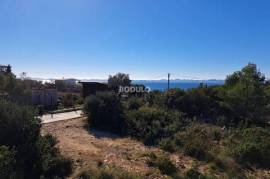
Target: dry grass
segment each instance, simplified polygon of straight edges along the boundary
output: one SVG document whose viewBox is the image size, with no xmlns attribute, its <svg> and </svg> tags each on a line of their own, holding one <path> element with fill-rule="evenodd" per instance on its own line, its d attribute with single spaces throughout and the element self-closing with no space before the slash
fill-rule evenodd
<svg viewBox="0 0 270 179">
<path fill-rule="evenodd" d="M 125 138 L 121 138 L 115 135 L 109 133 L 98 131 L 88 131 L 85 126 L 86 122 L 84 118 L 80 119 L 76 119 L 45 124 L 42 127 L 42 134 L 49 133 L 56 137 L 58 141 L 58 146 L 62 154 L 72 159 L 74 163 L 74 172 L 71 178 L 75 176 L 82 171 L 89 169 L 95 168 L 99 165 L 112 165 L 129 172 L 137 173 L 143 175 L 154 172 L 147 164 L 147 159 L 141 154 L 149 152 L 154 152 L 159 153 L 164 151 L 154 147 L 148 147 L 139 142 L 126 137 Z M 172 160 L 174 160 L 177 165 L 181 170 L 189 168 L 192 162 L 190 158 L 179 155 L 171 155 Z"/>
<path fill-rule="evenodd" d="M 151 152 L 163 154 L 165 152 L 160 149 L 155 147 L 149 147 L 142 144 L 142 143 L 127 137 L 121 137 L 108 133 L 94 130 L 88 131 L 86 127 L 86 118 L 81 118 L 79 119 L 75 119 L 45 124 L 42 127 L 42 134 L 50 133 L 57 138 L 59 147 L 61 154 L 72 159 L 74 164 L 74 171 L 70 178 L 74 178 L 83 171 L 95 170 L 99 168 L 99 166 L 113 166 L 122 170 L 141 175 L 146 175 L 155 174 L 158 172 L 155 168 L 151 167 L 147 164 L 148 158 L 144 155 Z M 176 166 L 182 175 L 188 170 L 194 167 L 195 162 L 199 170 L 202 173 L 211 173 L 219 178 L 225 174 L 213 172 L 211 168 L 211 164 L 197 161 L 180 153 L 175 154 L 169 154 L 170 159 L 176 164 Z M 255 170 L 251 171 L 246 171 L 246 176 L 250 176 L 250 178 L 270 178 L 270 174 L 269 170 Z"/>
</svg>

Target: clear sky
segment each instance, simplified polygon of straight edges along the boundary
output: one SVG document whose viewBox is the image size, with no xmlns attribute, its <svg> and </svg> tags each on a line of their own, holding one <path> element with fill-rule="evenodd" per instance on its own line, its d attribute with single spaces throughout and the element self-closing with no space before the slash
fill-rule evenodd
<svg viewBox="0 0 270 179">
<path fill-rule="evenodd" d="M 174 78 L 198 78 L 207 79 L 211 78 L 222 79 L 228 74 L 238 70 L 249 62 L 255 62 L 265 74 L 270 78 L 270 0 L 264 0 L 0 0 L 0 64 L 12 64 L 15 73 L 26 72 L 33 77 L 53 78 L 70 77 L 93 79 L 95 78 L 104 79 L 110 74 L 121 72 L 129 73 L 132 79 L 150 79 L 165 78 L 166 73 L 171 72 Z"/>
</svg>

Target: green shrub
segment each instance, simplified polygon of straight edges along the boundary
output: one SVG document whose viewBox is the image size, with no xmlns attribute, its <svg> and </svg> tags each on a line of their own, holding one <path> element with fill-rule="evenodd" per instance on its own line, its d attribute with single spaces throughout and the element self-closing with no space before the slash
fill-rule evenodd
<svg viewBox="0 0 270 179">
<path fill-rule="evenodd" d="M 83 105 L 84 103 L 84 99 L 82 97 L 76 96 L 75 103 L 79 105 Z"/>
<path fill-rule="evenodd" d="M 185 179 L 209 179 L 211 178 L 204 175 L 197 170 L 193 168 L 189 170 L 188 170 L 185 175 Z"/>
<path fill-rule="evenodd" d="M 145 104 L 145 103 L 142 98 L 139 98 L 133 97 L 129 99 L 128 98 L 127 105 L 127 109 L 130 110 L 137 110 Z"/>
<path fill-rule="evenodd" d="M 176 131 L 180 130 L 183 126 L 183 122 L 181 114 L 175 111 L 166 110 L 161 108 L 149 107 L 143 107 L 138 110 L 136 110 L 128 111 L 126 115 L 126 121 L 128 132 L 128 134 L 134 137 L 142 140 L 145 144 L 150 145 L 154 145 L 158 144 L 160 139 L 168 137 L 173 135 Z"/>
<path fill-rule="evenodd" d="M 96 177 L 98 179 L 114 179 L 114 175 L 113 171 L 112 171 L 108 169 L 101 169 L 103 170 L 99 171 Z"/>
<path fill-rule="evenodd" d="M 20 168 L 21 172 L 20 173 L 21 176 L 37 176 L 37 170 L 35 169 L 37 157 L 36 154 L 37 153 L 36 142 L 38 140 L 40 127 L 39 120 L 35 116 L 35 112 L 32 108 L 19 106 L 12 103 L 6 101 L 0 100 L 0 145 L 4 145 L 15 150 L 16 152 L 16 164 L 17 162 L 16 168 Z"/>
<path fill-rule="evenodd" d="M 206 85 L 201 84 L 200 87 L 187 90 L 182 96 L 180 95 L 175 96 L 176 99 L 174 99 L 175 103 L 174 108 L 184 113 L 189 117 L 195 117 L 199 119 L 200 120 L 207 120 L 213 122 L 219 114 L 220 110 L 218 92 L 216 88 L 214 87 L 209 87 Z"/>
<path fill-rule="evenodd" d="M 110 92 L 99 92 L 95 95 L 92 95 L 87 98 L 84 107 L 84 111 L 88 118 L 89 123 L 91 127 L 95 127 L 104 130 L 112 132 L 121 133 L 123 133 L 125 128 L 124 126 L 123 113 L 123 109 L 120 100 L 114 93 Z"/>
<path fill-rule="evenodd" d="M 194 124 L 192 124 L 184 131 L 178 133 L 174 136 L 175 144 L 177 148 L 182 150 L 185 154 L 198 159 L 199 160 L 203 160 L 208 161 L 213 159 L 213 158 L 209 151 L 210 151 L 213 145 L 213 137 L 211 131 L 211 127 L 207 127 L 206 125 Z"/>
<path fill-rule="evenodd" d="M 185 144 L 183 148 L 183 150 L 185 154 L 198 159 L 199 160 L 207 160 L 207 156 L 206 156 L 207 154 L 205 149 L 203 145 L 203 141 L 198 140 L 194 139 L 196 140 L 193 139 L 192 141 Z"/>
<path fill-rule="evenodd" d="M 14 150 L 10 149 L 6 146 L 0 146 L 0 178 L 3 179 L 11 177 L 13 177 L 15 173 L 15 169 L 16 163 L 15 156 L 16 154 Z"/>
<path fill-rule="evenodd" d="M 88 171 L 84 171 L 79 174 L 76 178 L 81 179 L 137 179 L 142 178 L 132 173 L 127 172 L 115 167 L 107 166 L 108 167 L 99 168 L 95 170 Z"/>
<path fill-rule="evenodd" d="M 255 64 L 248 63 L 248 65 L 241 69 L 241 71 L 234 72 L 233 74 L 228 76 L 225 82 L 226 94 L 223 98 L 225 108 L 227 111 L 226 115 L 233 123 L 237 124 L 240 122 L 244 123 L 251 124 L 261 125 L 265 123 L 268 111 L 267 106 L 268 103 L 267 96 L 265 89 L 265 82 L 266 82 L 264 74 L 261 73 Z"/>
<path fill-rule="evenodd" d="M 266 129 L 260 128 L 246 128 L 248 129 L 243 129 L 238 131 L 232 136 L 231 137 L 231 144 L 229 147 L 230 152 L 232 155 L 236 160 L 236 161 L 245 166 L 252 165 L 256 165 L 260 167 L 270 168 L 270 133 Z"/>
<path fill-rule="evenodd" d="M 74 98 L 76 97 L 69 93 L 67 94 L 65 94 L 62 98 L 61 102 L 63 106 L 67 108 L 68 107 L 73 107 L 75 103 L 75 99 Z"/>
<path fill-rule="evenodd" d="M 197 88 L 189 89 L 185 91 L 178 89 L 172 89 L 165 92 L 153 91 L 146 96 L 146 100 L 150 106 L 173 109 L 182 112 L 191 118 L 196 117 L 199 121 L 217 122 L 226 126 L 235 125 L 239 123 L 244 123 L 250 125 L 254 124 L 257 125 L 264 125 L 269 119 L 269 112 L 270 106 L 269 101 L 270 97 L 269 82 L 266 81 L 264 74 L 260 72 L 256 65 L 250 63 L 239 71 L 227 76 L 225 83 L 225 85 L 217 86 L 209 86 L 202 84 Z"/>
<path fill-rule="evenodd" d="M 158 158 L 156 162 L 156 164 L 158 168 L 161 172 L 163 174 L 169 175 L 171 176 L 175 174 L 176 174 L 177 170 L 177 169 L 174 163 L 172 163 L 172 162 L 167 156 L 163 156 L 159 158 Z"/>
<path fill-rule="evenodd" d="M 79 173 L 77 177 L 75 178 L 80 179 L 94 179 L 94 177 L 93 177 L 91 172 L 89 171 L 84 171 L 80 173 Z"/>
<path fill-rule="evenodd" d="M 38 145 L 40 162 L 41 167 L 43 176 L 48 177 L 54 176 L 61 177 L 67 176 L 71 174 L 72 168 L 72 162 L 69 160 L 61 156 L 59 151 L 55 146 L 57 142 L 56 141 L 54 137 L 50 135 L 46 135 L 46 136 L 40 138 L 37 144 Z"/>
<path fill-rule="evenodd" d="M 56 142 L 50 137 L 40 137 L 40 120 L 36 117 L 36 113 L 32 108 L 28 107 L 19 106 L 10 102 L 0 100 L 0 146 L 6 146 L 5 148 L 1 147 L 1 160 L 5 160 L 0 165 L 3 164 L 4 169 L 0 171 L 9 171 L 11 167 L 13 170 L 14 178 L 38 178 L 45 175 L 49 178 L 58 177 L 62 177 L 67 176 L 70 170 L 67 166 L 68 160 L 62 160 L 60 155 L 58 151 L 55 147 Z"/>
<path fill-rule="evenodd" d="M 167 100 L 165 94 L 162 92 L 157 90 L 153 90 L 155 91 L 152 91 L 146 95 L 146 100 L 148 104 L 152 107 L 160 107 L 165 108 L 167 105 Z"/>
<path fill-rule="evenodd" d="M 184 96 L 186 93 L 187 92 L 181 89 L 175 88 L 176 89 L 171 89 L 165 92 L 166 99 L 166 103 L 168 107 L 168 108 L 173 109 L 177 109 L 183 105 L 182 100 Z"/>
<path fill-rule="evenodd" d="M 176 172 L 178 171 L 175 165 L 170 159 L 168 156 L 164 155 L 157 155 L 153 153 L 149 153 L 147 156 L 149 157 L 148 164 L 150 166 L 158 168 L 162 174 L 169 175 L 169 176 L 173 176 L 178 173 Z"/>
<path fill-rule="evenodd" d="M 219 141 L 220 140 L 222 136 L 221 135 L 221 130 L 219 129 L 212 129 L 212 132 L 211 130 L 213 140 Z"/>
<path fill-rule="evenodd" d="M 159 147 L 160 145 L 161 149 L 166 150 L 164 151 L 174 152 L 176 151 L 176 147 L 174 142 L 173 139 L 169 138 L 164 138 L 166 139 L 161 139 L 160 143 L 159 141 Z"/>
</svg>

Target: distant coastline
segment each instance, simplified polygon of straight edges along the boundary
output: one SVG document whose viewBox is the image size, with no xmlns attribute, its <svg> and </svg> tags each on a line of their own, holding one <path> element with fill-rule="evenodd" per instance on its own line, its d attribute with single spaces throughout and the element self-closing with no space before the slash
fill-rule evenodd
<svg viewBox="0 0 270 179">
<path fill-rule="evenodd" d="M 197 88 L 201 83 L 206 84 L 209 86 L 223 85 L 225 82 L 225 80 L 215 79 L 203 80 L 183 79 L 173 79 L 171 80 L 170 81 L 170 88 L 178 88 L 186 90 L 189 89 L 193 88 Z M 132 80 L 133 85 L 134 84 L 143 85 L 150 88 L 152 90 L 156 90 L 163 91 L 167 89 L 167 80 L 163 79 L 159 79 L 161 80 Z M 79 81 L 85 81 L 94 82 L 107 83 L 107 80 L 103 79 L 76 79 Z M 49 78 L 51 79 L 34 78 L 30 78 L 30 79 L 38 81 L 42 81 L 43 83 L 48 82 L 53 82 L 57 79 Z"/>
<path fill-rule="evenodd" d="M 199 87 L 200 84 L 206 84 L 209 86 L 223 85 L 226 82 L 223 80 L 171 80 L 170 83 L 170 88 L 178 88 L 186 90 L 188 89 L 195 88 Z M 145 86 L 150 88 L 152 90 L 156 90 L 163 91 L 167 89 L 167 80 L 133 80 L 132 83 L 135 84 L 141 84 Z"/>
</svg>

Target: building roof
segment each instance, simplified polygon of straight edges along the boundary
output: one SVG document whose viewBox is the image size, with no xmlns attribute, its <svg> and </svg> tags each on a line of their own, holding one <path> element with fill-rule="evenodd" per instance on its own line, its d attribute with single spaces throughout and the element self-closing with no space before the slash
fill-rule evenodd
<svg viewBox="0 0 270 179">
<path fill-rule="evenodd" d="M 80 81 L 77 83 L 86 84 L 101 84 L 108 85 L 108 83 L 107 82 L 95 81 Z"/>
<path fill-rule="evenodd" d="M 36 87 L 32 88 L 32 90 L 56 90 L 56 88 L 54 87 Z"/>
</svg>

